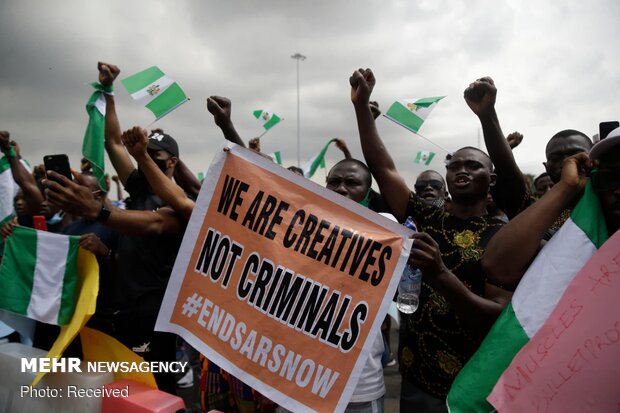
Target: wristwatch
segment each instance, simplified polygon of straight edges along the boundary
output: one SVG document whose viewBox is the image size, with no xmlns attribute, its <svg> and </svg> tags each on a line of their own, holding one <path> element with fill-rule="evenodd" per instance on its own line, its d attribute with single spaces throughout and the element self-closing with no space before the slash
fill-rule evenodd
<svg viewBox="0 0 620 413">
<path fill-rule="evenodd" d="M 101 208 L 98 215 L 96 219 L 96 221 L 101 222 L 106 222 L 108 219 L 110 215 L 111 211 L 107 208 L 103 202 L 102 203 Z"/>
</svg>

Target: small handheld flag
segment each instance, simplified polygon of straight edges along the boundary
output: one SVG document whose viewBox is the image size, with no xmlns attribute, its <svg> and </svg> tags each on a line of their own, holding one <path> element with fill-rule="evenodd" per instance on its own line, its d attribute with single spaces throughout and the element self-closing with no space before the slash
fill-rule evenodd
<svg viewBox="0 0 620 413">
<path fill-rule="evenodd" d="M 414 160 L 415 164 L 420 164 L 429 165 L 433 159 L 435 155 L 435 153 L 434 152 L 424 151 L 418 151 Z"/>
<path fill-rule="evenodd" d="M 383 116 L 406 128 L 416 133 L 418 132 L 424 122 L 439 100 L 443 99 L 446 96 L 442 96 L 438 97 L 430 97 L 418 99 L 407 99 L 394 102 Z"/>
<path fill-rule="evenodd" d="M 155 115 L 157 120 L 161 118 L 189 100 L 179 85 L 172 79 L 166 75 L 157 66 L 153 66 L 147 69 L 122 80 L 121 82 L 134 99 L 143 102 L 147 108 Z"/>
<path fill-rule="evenodd" d="M 305 164 L 301 167 L 306 178 L 311 178 L 319 167 L 325 168 L 325 155 L 328 149 L 330 144 L 337 139 L 331 139 L 321 150 L 321 151 L 312 158 Z"/>
<path fill-rule="evenodd" d="M 254 117 L 261 122 L 263 127 L 266 131 L 270 129 L 277 124 L 283 119 L 277 115 L 269 111 L 261 109 L 258 109 L 253 112 Z"/>
</svg>

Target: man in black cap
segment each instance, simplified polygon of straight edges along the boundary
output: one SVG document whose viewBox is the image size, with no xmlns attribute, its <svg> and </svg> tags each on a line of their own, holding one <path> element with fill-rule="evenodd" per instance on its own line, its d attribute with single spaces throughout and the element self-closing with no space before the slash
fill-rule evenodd
<svg viewBox="0 0 620 413">
<path fill-rule="evenodd" d="M 175 167 L 178 162 L 179 154 L 178 144 L 170 135 L 166 134 L 160 129 L 154 129 L 149 136 L 147 149 L 148 153 L 155 162 L 161 171 L 169 177 L 172 177 Z"/>
</svg>

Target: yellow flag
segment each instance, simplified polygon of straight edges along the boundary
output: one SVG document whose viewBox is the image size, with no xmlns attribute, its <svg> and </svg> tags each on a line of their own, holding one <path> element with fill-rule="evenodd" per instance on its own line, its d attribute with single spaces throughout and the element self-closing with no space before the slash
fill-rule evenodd
<svg viewBox="0 0 620 413">
<path fill-rule="evenodd" d="M 132 351 L 117 340 L 110 336 L 97 330 L 86 327 L 84 327 L 80 333 L 81 342 L 85 361 L 124 361 L 132 363 L 139 363 L 145 360 Z M 127 379 L 142 383 L 152 388 L 157 389 L 156 381 L 152 373 L 148 372 L 133 372 L 123 373 L 118 371 L 113 373 L 115 381 Z"/>
</svg>

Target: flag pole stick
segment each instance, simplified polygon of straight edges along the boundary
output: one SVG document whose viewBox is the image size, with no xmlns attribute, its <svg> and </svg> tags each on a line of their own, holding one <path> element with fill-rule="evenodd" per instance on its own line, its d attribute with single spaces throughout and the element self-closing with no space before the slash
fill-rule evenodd
<svg viewBox="0 0 620 413">
<path fill-rule="evenodd" d="M 430 140 L 424 136 L 420 134 L 414 130 L 406 126 L 401 123 L 396 121 L 390 117 L 384 114 L 383 115 L 384 117 L 412 132 L 423 139 L 435 146 L 439 148 L 447 153 L 451 153 L 449 151 L 438 144 Z"/>
<path fill-rule="evenodd" d="M 432 141 L 420 134 L 416 132 L 413 132 L 417 135 L 428 142 L 446 152 L 446 153 L 450 153 L 449 151 L 438 144 Z"/>
</svg>

